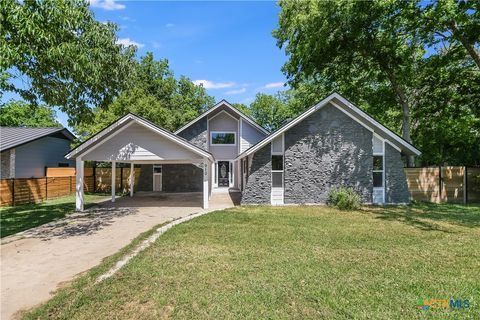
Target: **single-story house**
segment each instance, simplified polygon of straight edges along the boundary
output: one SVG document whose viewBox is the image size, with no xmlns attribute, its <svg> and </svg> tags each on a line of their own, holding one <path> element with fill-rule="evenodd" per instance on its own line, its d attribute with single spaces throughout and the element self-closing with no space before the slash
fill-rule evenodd
<svg viewBox="0 0 480 320">
<path fill-rule="evenodd" d="M 18 127 L 0 127 L 0 148 L 1 168 L 0 179 L 15 178 L 32 178 L 45 177 L 45 167 L 65 167 L 74 166 L 75 162 L 71 160 L 65 159 L 64 155 L 70 150 L 70 143 L 75 137 L 67 128 L 40 128 Z"/>
<path fill-rule="evenodd" d="M 83 164 L 85 160 L 119 162 L 141 165 L 142 169 L 137 189 L 130 188 L 131 196 L 135 191 L 161 191 L 170 192 L 203 191 L 203 208 L 207 208 L 212 189 L 220 188 L 230 188 L 242 193 L 242 204 L 304 204 L 325 203 L 330 189 L 337 186 L 353 186 L 366 203 L 408 203 L 409 198 L 402 156 L 420 155 L 420 151 L 337 93 L 333 93 L 275 131 L 270 133 L 227 102 L 223 100 L 173 133 L 165 130 L 138 116 L 130 113 L 121 118 L 67 154 L 67 159 L 76 159 L 77 173 L 77 210 L 83 210 Z M 132 186 L 134 177 L 133 173 L 129 179 Z"/>
</svg>

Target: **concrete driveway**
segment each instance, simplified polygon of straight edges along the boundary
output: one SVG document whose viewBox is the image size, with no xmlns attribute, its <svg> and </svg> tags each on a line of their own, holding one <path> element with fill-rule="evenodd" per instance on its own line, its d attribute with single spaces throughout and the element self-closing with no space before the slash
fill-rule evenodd
<svg viewBox="0 0 480 320">
<path fill-rule="evenodd" d="M 202 193 L 160 194 L 137 194 L 132 198 L 119 198 L 115 203 L 105 202 L 94 208 L 28 231 L 20 237 L 16 236 L 6 239 L 8 242 L 1 245 L 1 319 L 15 318 L 15 314 L 19 311 L 31 308 L 49 299 L 61 283 L 72 280 L 76 275 L 98 265 L 104 258 L 113 254 L 128 244 L 137 236 L 158 224 L 201 211 Z M 212 194 L 209 210 L 213 210 L 231 207 L 236 199 L 227 193 Z"/>
</svg>

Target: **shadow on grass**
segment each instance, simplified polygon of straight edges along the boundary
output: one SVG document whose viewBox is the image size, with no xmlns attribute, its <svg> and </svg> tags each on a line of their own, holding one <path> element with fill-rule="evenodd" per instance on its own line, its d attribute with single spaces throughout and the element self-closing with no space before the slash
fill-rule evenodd
<svg viewBox="0 0 480 320">
<path fill-rule="evenodd" d="M 441 204 L 427 203 L 415 203 L 415 204 L 400 206 L 387 206 L 383 207 L 375 206 L 364 208 L 363 211 L 375 214 L 379 219 L 390 221 L 398 221 L 418 228 L 423 230 L 432 231 L 452 232 L 437 224 L 441 222 L 459 226 L 474 228 L 480 227 L 480 205 Z"/>
<path fill-rule="evenodd" d="M 0 233 L 2 238 L 23 231 L 45 224 L 49 222 L 63 218 L 75 210 L 75 200 L 71 197 L 66 197 L 48 201 L 43 203 L 21 205 L 2 208 L 0 212 L 1 229 Z M 89 208 L 95 205 L 95 203 L 86 203 L 84 208 Z"/>
</svg>

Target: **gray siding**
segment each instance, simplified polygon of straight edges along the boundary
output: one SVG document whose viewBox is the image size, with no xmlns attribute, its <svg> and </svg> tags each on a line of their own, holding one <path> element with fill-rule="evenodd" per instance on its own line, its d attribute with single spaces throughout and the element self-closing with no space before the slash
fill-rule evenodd
<svg viewBox="0 0 480 320">
<path fill-rule="evenodd" d="M 191 143 L 200 148 L 204 150 L 208 150 L 207 129 L 207 117 L 204 117 L 182 131 L 178 133 L 178 137 L 179 136 L 187 140 Z"/>
<path fill-rule="evenodd" d="M 265 134 L 247 122 L 242 120 L 241 125 L 240 152 L 247 150 L 247 149 L 261 140 L 265 137 Z"/>
<path fill-rule="evenodd" d="M 410 199 L 405 172 L 403 167 L 403 163 L 400 152 L 391 146 L 387 143 L 385 143 L 385 180 L 386 188 L 385 192 L 386 200 L 385 198 L 386 203 L 409 203 Z"/>
<path fill-rule="evenodd" d="M 269 144 L 264 147 L 255 153 L 254 153 L 249 167 L 249 171 L 245 187 L 242 193 L 241 204 L 270 204 L 271 196 L 271 144 Z"/>
<path fill-rule="evenodd" d="M 238 117 L 227 110 L 229 109 L 221 108 L 214 114 L 209 115 L 208 126 L 208 136 L 209 150 L 217 160 L 231 160 L 235 158 L 239 153 L 239 144 L 240 140 L 239 135 L 239 119 L 236 118 Z M 236 138 L 235 145 L 229 146 L 216 146 L 210 144 L 210 133 L 214 131 L 224 131 L 235 132 Z"/>
<path fill-rule="evenodd" d="M 64 155 L 70 150 L 70 140 L 51 137 L 45 137 L 23 145 L 16 148 L 15 165 L 15 178 L 20 178 L 41 177 L 45 176 L 45 167 L 58 167 L 59 162 L 67 163 L 71 166 L 75 165 L 74 161 L 65 159 Z"/>
<path fill-rule="evenodd" d="M 362 195 L 362 199 L 366 202 L 371 202 L 372 198 L 372 133 L 332 105 L 328 105 L 311 115 L 285 133 L 285 183 L 284 200 L 286 204 L 319 203 L 325 203 L 331 188 L 337 186 L 352 186 Z"/>
</svg>

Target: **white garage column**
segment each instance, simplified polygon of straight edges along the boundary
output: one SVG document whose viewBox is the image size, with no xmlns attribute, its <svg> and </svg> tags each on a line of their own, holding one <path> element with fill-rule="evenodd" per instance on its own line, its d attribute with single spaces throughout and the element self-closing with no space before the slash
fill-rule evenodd
<svg viewBox="0 0 480 320">
<path fill-rule="evenodd" d="M 76 211 L 83 211 L 84 209 L 84 162 L 81 158 L 77 158 L 76 161 Z"/>
<path fill-rule="evenodd" d="M 134 191 L 134 178 L 135 180 L 134 171 L 134 164 L 132 161 L 130 171 L 130 180 L 129 178 L 130 186 L 130 197 L 133 197 Z"/>
<path fill-rule="evenodd" d="M 111 168 L 112 168 L 111 173 L 111 195 L 112 197 L 111 202 L 115 202 L 116 184 L 116 161 L 112 161 Z"/>
<path fill-rule="evenodd" d="M 209 164 L 208 160 L 204 160 L 202 164 L 203 170 L 203 209 L 208 209 L 209 203 Z"/>
</svg>

